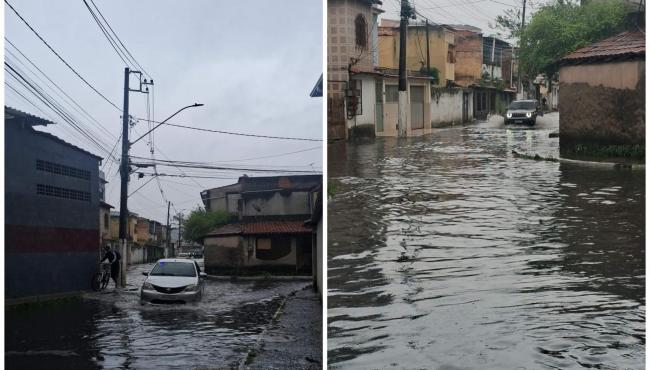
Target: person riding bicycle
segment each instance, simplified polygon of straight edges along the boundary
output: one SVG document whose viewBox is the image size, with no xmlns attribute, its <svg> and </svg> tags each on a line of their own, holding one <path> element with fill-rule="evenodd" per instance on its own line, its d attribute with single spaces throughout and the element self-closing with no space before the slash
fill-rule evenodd
<svg viewBox="0 0 650 370">
<path fill-rule="evenodd" d="M 112 251 L 109 246 L 105 246 L 105 256 L 101 259 L 100 263 L 107 259 L 111 266 L 111 277 L 115 283 L 115 288 L 119 287 L 118 286 L 118 280 L 120 269 L 120 263 L 121 257 L 118 251 Z"/>
</svg>

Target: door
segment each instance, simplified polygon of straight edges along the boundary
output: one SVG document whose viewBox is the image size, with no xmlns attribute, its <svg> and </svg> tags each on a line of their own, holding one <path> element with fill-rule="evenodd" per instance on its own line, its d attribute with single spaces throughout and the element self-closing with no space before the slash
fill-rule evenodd
<svg viewBox="0 0 650 370">
<path fill-rule="evenodd" d="M 383 123 L 384 118 L 383 105 L 383 81 L 379 80 L 375 83 L 376 98 L 375 111 L 376 132 L 384 132 Z"/>
<path fill-rule="evenodd" d="M 411 86 L 410 91 L 411 118 L 411 127 L 413 130 L 420 129 L 424 129 L 424 86 Z"/>
</svg>

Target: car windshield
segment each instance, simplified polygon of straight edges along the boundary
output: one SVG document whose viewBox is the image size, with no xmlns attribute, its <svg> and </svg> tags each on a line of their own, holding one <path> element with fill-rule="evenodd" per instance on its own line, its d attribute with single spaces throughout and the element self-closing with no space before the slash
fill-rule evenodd
<svg viewBox="0 0 650 370">
<path fill-rule="evenodd" d="M 515 101 L 510 104 L 509 109 L 528 109 L 532 110 L 536 109 L 536 102 L 534 101 Z"/>
<path fill-rule="evenodd" d="M 150 276 L 173 276 L 192 277 L 196 277 L 196 272 L 195 268 L 192 263 L 170 262 L 159 262 L 153 269 L 150 274 Z"/>
</svg>

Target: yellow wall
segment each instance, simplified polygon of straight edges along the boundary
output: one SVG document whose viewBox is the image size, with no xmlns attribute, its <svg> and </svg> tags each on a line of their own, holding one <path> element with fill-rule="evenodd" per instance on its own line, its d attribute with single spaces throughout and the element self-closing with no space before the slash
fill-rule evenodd
<svg viewBox="0 0 650 370">
<path fill-rule="evenodd" d="M 111 232 L 111 239 L 119 239 L 119 217 L 112 216 L 110 220 L 111 224 L 110 230 Z M 137 243 L 137 237 L 135 232 L 135 228 L 137 221 L 137 219 L 131 216 L 128 221 L 128 235 L 133 236 L 133 241 Z"/>
<path fill-rule="evenodd" d="M 447 80 L 455 80 L 453 63 L 447 63 L 447 55 L 450 44 L 454 45 L 454 35 L 450 32 L 443 29 L 429 30 L 429 52 L 430 64 L 432 68 L 437 68 L 440 72 L 439 77 L 439 85 L 445 85 Z M 399 29 L 389 28 L 380 29 L 379 38 L 379 67 L 399 69 Z M 426 35 L 424 27 L 410 27 L 407 37 L 407 55 L 406 57 L 408 70 L 419 71 L 423 65 L 426 66 Z"/>
</svg>

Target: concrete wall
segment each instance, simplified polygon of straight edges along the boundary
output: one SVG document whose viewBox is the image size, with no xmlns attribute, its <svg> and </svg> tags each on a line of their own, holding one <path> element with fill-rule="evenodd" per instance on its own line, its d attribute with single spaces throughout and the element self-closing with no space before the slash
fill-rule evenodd
<svg viewBox="0 0 650 370">
<path fill-rule="evenodd" d="M 352 79 L 361 81 L 361 94 L 362 114 L 358 115 L 347 121 L 348 137 L 352 137 L 354 135 L 349 130 L 358 130 L 368 131 L 374 133 L 375 129 L 375 103 L 376 99 L 375 82 L 375 77 L 371 75 L 357 74 L 352 77 Z"/>
<path fill-rule="evenodd" d="M 367 2 L 359 0 L 327 0 L 327 71 L 328 139 L 345 139 L 347 134 L 344 95 L 349 80 L 348 67 L 352 57 L 358 60 L 353 67 L 368 70 L 373 69 L 373 54 L 371 46 L 373 41 L 369 40 L 368 47 L 362 50 L 356 47 L 355 32 L 355 19 L 360 13 L 366 20 L 368 27 L 372 27 L 376 13 Z M 376 34 L 369 28 L 369 35 Z"/>
<path fill-rule="evenodd" d="M 243 263 L 243 241 L 241 237 L 236 235 L 234 236 L 210 237 L 204 239 L 204 264 L 206 271 L 213 271 L 221 269 L 231 269 L 234 264 Z"/>
<path fill-rule="evenodd" d="M 229 193 L 235 193 L 241 191 L 241 184 L 237 183 L 231 185 L 225 186 L 218 188 L 206 190 L 207 200 L 207 206 L 206 208 L 210 211 L 227 211 L 232 214 L 237 214 L 237 201 L 231 197 Z"/>
<path fill-rule="evenodd" d="M 458 88 L 448 88 L 432 89 L 431 94 L 430 109 L 431 113 L 430 124 L 432 128 L 458 124 L 462 123 L 463 117 L 463 95 L 464 91 L 468 93 L 468 122 L 473 119 L 472 107 L 473 97 L 471 92 Z"/>
<path fill-rule="evenodd" d="M 99 198 L 98 159 L 62 143 L 50 137 L 32 133 L 31 128 L 5 121 L 5 298 L 12 298 L 70 292 L 89 289 L 92 275 L 96 272 L 99 253 Z M 36 165 L 38 159 L 83 170 L 89 172 L 89 180 L 37 170 Z M 37 183 L 89 193 L 89 200 L 66 199 L 37 193 Z"/>
<path fill-rule="evenodd" d="M 439 69 L 439 85 L 444 86 L 447 80 L 454 80 L 454 63 L 447 63 L 447 56 L 450 45 L 454 46 L 454 35 L 449 31 L 439 27 L 431 26 L 429 33 L 429 51 L 430 67 Z M 399 41 L 400 33 L 398 28 L 386 27 L 380 27 L 379 40 L 379 67 L 399 69 Z M 407 54 L 406 58 L 407 66 L 407 70 L 419 71 L 424 66 L 426 66 L 426 29 L 423 25 L 422 27 L 409 27 L 407 38 Z"/>
<path fill-rule="evenodd" d="M 455 73 L 455 82 L 460 85 L 465 87 L 478 82 L 481 78 L 483 51 L 483 39 L 481 34 L 469 31 L 457 30 L 455 41 L 456 54 Z"/>
<path fill-rule="evenodd" d="M 316 253 L 317 258 L 316 269 L 316 284 L 319 292 L 323 295 L 323 257 L 324 259 L 323 234 L 324 230 L 322 220 L 321 218 L 316 226 Z"/>
<path fill-rule="evenodd" d="M 560 67 L 559 103 L 560 117 L 560 147 L 563 152 L 572 151 L 576 145 L 645 145 L 645 61 L 629 61 Z"/>
<path fill-rule="evenodd" d="M 409 79 L 407 86 L 407 93 L 408 101 L 411 102 L 411 86 L 420 86 L 424 88 L 424 114 L 424 128 L 420 129 L 413 129 L 411 119 L 410 102 L 409 105 L 409 112 L 407 115 L 407 136 L 420 136 L 431 132 L 431 128 L 428 124 L 430 121 L 430 84 L 428 80 Z M 396 137 L 398 134 L 397 130 L 398 118 L 398 106 L 397 102 L 386 102 L 386 85 L 398 86 L 398 78 L 384 77 L 384 99 L 383 111 L 384 123 L 383 121 L 384 131 L 375 133 L 378 136 L 389 136 Z"/>
<path fill-rule="evenodd" d="M 310 204 L 310 192 L 306 191 L 293 191 L 285 193 L 281 192 L 263 193 L 252 195 L 247 195 L 244 200 L 243 209 L 243 217 L 272 216 L 308 215 L 311 213 Z"/>
</svg>

